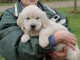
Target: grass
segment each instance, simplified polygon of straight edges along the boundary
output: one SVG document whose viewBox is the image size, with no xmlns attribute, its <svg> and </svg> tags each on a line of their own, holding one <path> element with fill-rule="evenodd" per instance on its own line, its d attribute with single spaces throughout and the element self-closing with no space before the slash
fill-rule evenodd
<svg viewBox="0 0 80 60">
<path fill-rule="evenodd" d="M 2 13 L 3 12 L 0 12 L 0 17 Z"/>
<path fill-rule="evenodd" d="M 75 1 L 73 0 L 42 0 L 40 1 L 46 2 L 57 1 Z M 79 1 L 80 1 L 80 0 L 76 0 Z"/>
<path fill-rule="evenodd" d="M 0 60 L 6 60 L 4 58 L 0 56 Z"/>
<path fill-rule="evenodd" d="M 0 3 L 0 6 L 13 6 L 15 4 L 13 3 Z"/>
<path fill-rule="evenodd" d="M 65 14 L 68 18 L 69 22 L 69 25 L 73 32 L 76 36 L 78 40 L 78 44 L 80 47 L 80 14 L 73 14 L 70 12 L 74 9 L 72 8 L 58 8 L 58 10 L 59 10 Z M 78 11 L 80 11 L 80 7 L 78 7 Z"/>
<path fill-rule="evenodd" d="M 0 3 L 0 6 L 12 6 L 16 3 Z M 41 1 L 46 2 L 57 1 L 74 1 L 72 0 L 49 0 L 45 1 L 47 0 L 43 0 Z M 80 1 L 80 0 L 76 0 L 79 1 Z"/>
</svg>

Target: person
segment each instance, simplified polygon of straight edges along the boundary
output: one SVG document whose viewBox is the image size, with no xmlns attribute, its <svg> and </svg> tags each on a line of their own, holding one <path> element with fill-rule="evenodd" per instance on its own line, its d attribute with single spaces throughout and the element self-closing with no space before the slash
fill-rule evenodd
<svg viewBox="0 0 80 60">
<path fill-rule="evenodd" d="M 62 51 L 58 52 L 54 52 L 54 50 L 56 46 L 57 43 L 64 42 L 73 49 L 74 49 L 73 47 L 76 43 L 77 40 L 75 36 L 73 36 L 75 35 L 69 32 L 70 30 L 68 26 L 68 22 L 66 16 L 62 13 L 55 9 L 52 9 L 43 4 L 42 3 L 40 0 L 17 0 L 17 1 L 14 7 L 11 8 L 6 10 L 3 14 L 3 15 L 0 21 L 0 52 L 1 56 L 2 56 L 7 60 L 45 60 L 43 59 L 47 60 L 51 60 L 53 59 L 58 60 L 62 59 L 60 60 L 65 60 L 65 58 L 67 54 L 67 52 L 66 54 L 67 50 L 65 46 Z M 51 37 L 50 35 L 49 42 L 50 42 L 48 46 L 44 48 L 40 47 L 38 41 L 39 43 L 38 36 L 34 37 L 31 37 L 29 41 L 27 43 L 23 43 L 20 41 L 21 35 L 22 37 L 23 32 L 20 28 L 16 23 L 16 21 L 20 13 L 23 9 L 29 5 L 32 5 L 30 4 L 34 4 L 38 6 L 42 11 L 46 12 L 47 15 L 49 19 L 53 19 L 56 20 L 54 21 L 63 25 L 69 29 L 69 31 L 63 30 L 55 32 Z"/>
</svg>

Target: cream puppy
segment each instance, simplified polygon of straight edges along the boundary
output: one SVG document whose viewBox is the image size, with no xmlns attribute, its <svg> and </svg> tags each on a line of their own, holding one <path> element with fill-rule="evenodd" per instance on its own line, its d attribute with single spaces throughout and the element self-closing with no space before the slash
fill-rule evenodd
<svg viewBox="0 0 80 60">
<path fill-rule="evenodd" d="M 48 38 L 51 36 L 49 35 L 51 35 L 55 32 L 59 30 L 65 29 L 66 30 L 68 29 L 63 26 L 59 24 L 48 19 L 47 15 L 46 14 L 46 13 L 41 10 L 35 5 L 30 5 L 26 7 L 25 7 L 21 13 L 20 14 L 18 20 L 17 18 L 17 23 L 21 28 L 24 32 L 24 34 L 21 39 L 22 42 L 27 42 L 30 38 L 30 36 L 35 36 L 39 35 L 39 42 L 40 46 L 45 47 L 49 44 Z"/>
<path fill-rule="evenodd" d="M 62 25 L 55 22 L 49 19 L 48 18 L 46 14 L 46 13 L 41 10 L 35 5 L 30 5 L 26 7 L 25 7 L 20 14 L 17 20 L 17 23 L 21 29 L 22 29 L 24 33 L 22 37 L 21 36 L 21 41 L 24 43 L 28 41 L 30 38 L 30 36 L 35 36 L 39 35 L 39 44 L 42 48 L 46 47 L 49 43 L 49 40 L 48 40 L 50 36 L 56 32 L 56 31 L 63 30 L 67 30 L 67 28 L 63 26 Z M 78 55 L 79 57 L 79 49 L 77 45 L 73 48 L 75 48 L 75 51 L 73 51 L 69 46 L 68 49 L 68 53 L 66 58 L 69 60 L 79 60 Z M 58 51 L 62 49 L 65 45 L 66 44 L 61 43 L 60 45 L 59 43 L 56 49 Z"/>
</svg>

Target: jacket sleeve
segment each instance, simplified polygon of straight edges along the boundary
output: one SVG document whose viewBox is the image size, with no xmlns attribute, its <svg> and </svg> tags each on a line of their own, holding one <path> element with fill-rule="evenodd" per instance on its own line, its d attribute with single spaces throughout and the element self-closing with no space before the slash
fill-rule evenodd
<svg viewBox="0 0 80 60">
<path fill-rule="evenodd" d="M 56 10 L 58 9 L 51 8 L 45 5 L 44 5 L 41 3 L 43 7 L 43 9 L 46 13 L 49 19 L 53 20 L 54 21 L 63 25 L 68 28 L 69 31 L 71 31 L 71 28 L 70 30 L 68 21 L 67 16 L 60 11 Z"/>
<path fill-rule="evenodd" d="M 16 60 L 16 58 L 15 58 L 17 54 L 16 55 L 17 50 L 15 49 L 17 49 L 17 45 L 19 41 L 18 41 L 20 38 L 22 34 L 22 32 L 18 26 L 16 24 L 16 20 L 10 13 L 6 11 L 7 12 L 4 12 L 1 20 L 0 21 L 0 51 L 1 55 L 5 57 L 6 59 L 7 60 Z"/>
<path fill-rule="evenodd" d="M 68 20 L 67 16 L 60 11 L 56 10 L 58 9 L 53 9 L 59 17 L 60 18 L 56 20 L 56 22 L 61 24 L 68 28 L 68 29 L 71 33 L 73 31 L 70 29 Z M 57 16 L 53 17 L 53 18 L 57 18 L 55 17 Z"/>
<path fill-rule="evenodd" d="M 16 23 L 16 19 L 14 17 L 10 12 L 7 11 L 5 12 L 4 13 L 1 20 L 0 21 L 0 54 L 7 60 L 36 60 L 43 56 L 45 54 L 52 50 L 53 50 L 53 46 L 54 45 L 50 44 L 45 48 L 44 49 L 40 47 L 38 41 L 39 43 L 38 38 L 39 37 L 31 37 L 31 39 L 26 43 L 22 43 L 20 40 L 21 37 L 23 33 L 19 27 L 18 27 Z"/>
</svg>

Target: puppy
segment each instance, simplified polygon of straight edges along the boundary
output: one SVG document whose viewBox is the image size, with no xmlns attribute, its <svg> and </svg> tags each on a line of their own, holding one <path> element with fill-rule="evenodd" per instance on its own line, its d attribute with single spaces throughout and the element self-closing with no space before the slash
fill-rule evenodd
<svg viewBox="0 0 80 60">
<path fill-rule="evenodd" d="M 24 32 L 24 34 L 21 39 L 22 42 L 27 42 L 30 38 L 30 36 L 35 36 L 39 35 L 39 42 L 40 46 L 45 47 L 49 44 L 49 43 L 48 39 L 50 35 L 51 35 L 55 32 L 59 30 L 65 29 L 66 30 L 68 29 L 63 26 L 48 19 L 48 16 L 47 18 L 46 13 L 39 9 L 37 6 L 33 5 L 28 5 L 30 6 L 25 7 L 21 13 L 20 14 L 17 20 L 17 23 Z"/>
<path fill-rule="evenodd" d="M 50 18 L 49 20 L 46 14 L 46 13 L 41 10 L 35 5 L 30 5 L 26 7 L 25 7 L 20 14 L 17 20 L 17 23 L 21 29 L 22 29 L 24 33 L 22 37 L 21 36 L 21 41 L 24 43 L 28 41 L 30 38 L 30 36 L 35 36 L 39 35 L 39 44 L 42 48 L 46 47 L 49 43 L 49 42 L 48 38 L 54 33 L 57 31 L 62 30 L 67 30 L 67 28 L 63 26 L 62 25 L 50 20 Z M 79 60 L 78 55 L 79 57 L 79 49 L 77 45 L 73 48 L 75 48 L 75 51 L 74 51 L 69 47 L 67 47 L 68 51 L 66 59 L 67 58 L 69 60 Z M 58 45 L 56 49 L 58 51 L 62 49 L 65 45 L 66 44 L 61 43 L 59 44 Z"/>
</svg>

